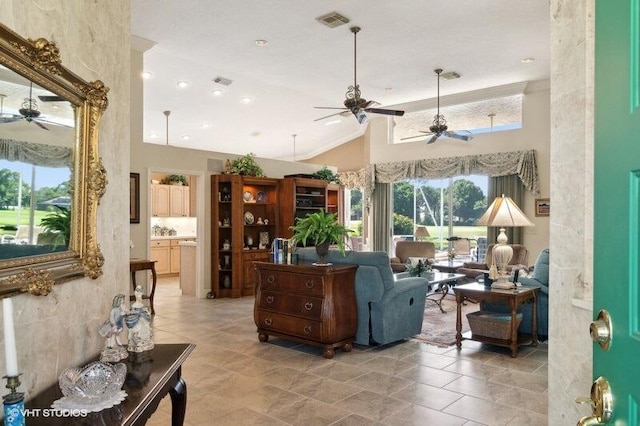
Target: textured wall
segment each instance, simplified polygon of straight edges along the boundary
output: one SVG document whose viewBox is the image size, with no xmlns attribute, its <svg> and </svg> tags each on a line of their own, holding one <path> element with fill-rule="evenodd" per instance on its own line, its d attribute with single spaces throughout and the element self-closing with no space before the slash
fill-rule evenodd
<svg viewBox="0 0 640 426">
<path fill-rule="evenodd" d="M 104 342 L 97 332 L 97 328 L 108 316 L 114 294 L 129 292 L 128 261 L 129 229 L 128 212 L 128 187 L 129 157 L 129 62 L 130 3 L 126 0 L 104 2 L 86 1 L 48 1 L 24 0 L 18 1 L 0 0 L 0 21 L 24 37 L 33 39 L 44 37 L 58 44 L 64 65 L 89 82 L 100 78 L 109 88 L 109 106 L 101 122 L 99 151 L 106 169 L 109 183 L 98 210 L 98 238 L 105 258 L 104 275 L 96 280 L 80 279 L 57 286 L 51 294 L 45 297 L 22 295 L 14 297 L 14 304 L 19 371 L 23 373 L 21 390 L 26 391 L 28 397 L 56 381 L 59 374 L 66 367 L 79 365 L 98 353 Z M 4 356 L 0 356 L 0 371 L 5 372 Z"/>
<path fill-rule="evenodd" d="M 593 0 L 551 0 L 551 198 L 553 202 L 550 232 L 551 237 L 550 294 L 550 327 L 553 331 L 550 342 L 549 361 L 549 425 L 575 424 L 579 418 L 590 413 L 590 408 L 573 403 L 576 396 L 588 396 L 592 378 L 592 344 L 587 330 L 592 317 L 591 299 L 592 295 L 593 215 L 593 47 L 594 40 Z"/>
</svg>

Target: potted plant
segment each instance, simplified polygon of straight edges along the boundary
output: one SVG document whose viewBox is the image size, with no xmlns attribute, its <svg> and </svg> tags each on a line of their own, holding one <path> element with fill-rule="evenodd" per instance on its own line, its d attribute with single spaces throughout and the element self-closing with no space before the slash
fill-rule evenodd
<svg viewBox="0 0 640 426">
<path fill-rule="evenodd" d="M 67 245 L 70 239 L 71 225 L 71 210 L 67 208 L 56 205 L 57 210 L 42 218 L 40 223 L 44 230 L 43 233 L 52 244 L 56 246 L 61 245 Z"/>
<path fill-rule="evenodd" d="M 306 217 L 297 219 L 294 226 L 289 227 L 293 232 L 292 240 L 299 242 L 304 246 L 314 245 L 319 258 L 316 264 L 321 265 L 326 264 L 324 259 L 331 244 L 336 244 L 341 253 L 345 255 L 345 240 L 349 235 L 349 230 L 337 221 L 337 214 L 333 213 L 327 213 L 323 211 L 319 211 L 307 215 Z"/>
<path fill-rule="evenodd" d="M 264 175 L 262 168 L 258 164 L 255 159 L 255 154 L 250 153 L 242 157 L 237 158 L 231 162 L 231 167 L 230 172 L 242 175 L 250 176 L 263 177 Z"/>
<path fill-rule="evenodd" d="M 325 180 L 329 182 L 333 182 L 337 184 L 342 184 L 336 174 L 325 166 L 323 168 L 313 173 L 312 176 L 316 179 L 320 179 Z"/>
<path fill-rule="evenodd" d="M 163 179 L 162 183 L 167 184 L 173 184 L 177 185 L 188 186 L 188 182 L 187 177 L 183 175 L 173 174 L 168 176 Z"/>
</svg>

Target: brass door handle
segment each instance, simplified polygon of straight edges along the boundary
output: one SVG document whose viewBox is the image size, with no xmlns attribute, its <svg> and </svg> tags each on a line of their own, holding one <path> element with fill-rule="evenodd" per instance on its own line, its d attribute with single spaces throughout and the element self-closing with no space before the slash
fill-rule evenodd
<svg viewBox="0 0 640 426">
<path fill-rule="evenodd" d="M 593 382 L 591 389 L 591 393 L 590 397 L 582 397 L 574 399 L 576 403 L 586 403 L 591 405 L 593 415 L 584 417 L 577 422 L 577 426 L 587 426 L 605 424 L 611 420 L 613 411 L 613 397 L 609 383 L 603 376 L 601 376 Z"/>
<path fill-rule="evenodd" d="M 608 350 L 611 344 L 613 334 L 611 318 L 607 310 L 600 310 L 597 319 L 590 324 L 590 333 L 592 340 L 600 346 L 604 351 Z"/>
</svg>

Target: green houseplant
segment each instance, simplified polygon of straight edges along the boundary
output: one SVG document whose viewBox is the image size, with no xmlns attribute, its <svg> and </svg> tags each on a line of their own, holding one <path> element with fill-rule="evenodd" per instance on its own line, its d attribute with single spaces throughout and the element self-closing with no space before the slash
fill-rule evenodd
<svg viewBox="0 0 640 426">
<path fill-rule="evenodd" d="M 323 168 L 313 173 L 312 176 L 317 179 L 320 179 L 325 180 L 329 182 L 333 182 L 337 184 L 341 184 L 341 183 L 337 175 L 331 170 L 324 166 Z"/>
<path fill-rule="evenodd" d="M 184 186 L 188 186 L 188 181 L 185 175 L 171 174 L 173 175 L 166 176 L 162 181 L 163 184 L 179 184 Z"/>
<path fill-rule="evenodd" d="M 263 177 L 264 175 L 262 168 L 260 167 L 255 159 L 255 154 L 250 153 L 242 157 L 237 158 L 231 162 L 231 173 L 249 176 Z"/>
<path fill-rule="evenodd" d="M 68 245 L 70 239 L 71 225 L 71 210 L 67 208 L 59 206 L 55 206 L 57 210 L 42 218 L 40 223 L 44 230 L 43 234 L 46 236 L 48 241 L 55 245 Z"/>
<path fill-rule="evenodd" d="M 299 242 L 304 246 L 311 245 L 315 245 L 319 258 L 317 264 L 325 264 L 324 256 L 328 253 L 329 245 L 336 244 L 341 253 L 345 255 L 345 241 L 349 234 L 349 230 L 337 221 L 337 214 L 333 213 L 327 213 L 323 211 L 320 211 L 306 215 L 306 217 L 297 219 L 294 226 L 289 227 L 293 232 L 292 240 Z"/>
</svg>

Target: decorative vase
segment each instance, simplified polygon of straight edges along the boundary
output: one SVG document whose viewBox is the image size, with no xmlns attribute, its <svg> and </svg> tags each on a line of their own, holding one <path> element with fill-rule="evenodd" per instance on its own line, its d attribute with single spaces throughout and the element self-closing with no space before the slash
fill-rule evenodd
<svg viewBox="0 0 640 426">
<path fill-rule="evenodd" d="M 231 288 L 231 279 L 229 275 L 224 275 L 223 280 L 223 286 L 226 290 L 227 289 Z"/>
<path fill-rule="evenodd" d="M 325 258 L 326 255 L 328 254 L 329 250 L 330 243 L 328 241 L 326 242 L 315 246 L 316 250 L 316 252 L 318 255 L 318 261 L 314 264 L 320 266 L 323 265 L 327 265 Z"/>
<path fill-rule="evenodd" d="M 228 255 L 224 255 L 224 268 L 227 269 L 230 267 L 230 256 Z"/>
</svg>

